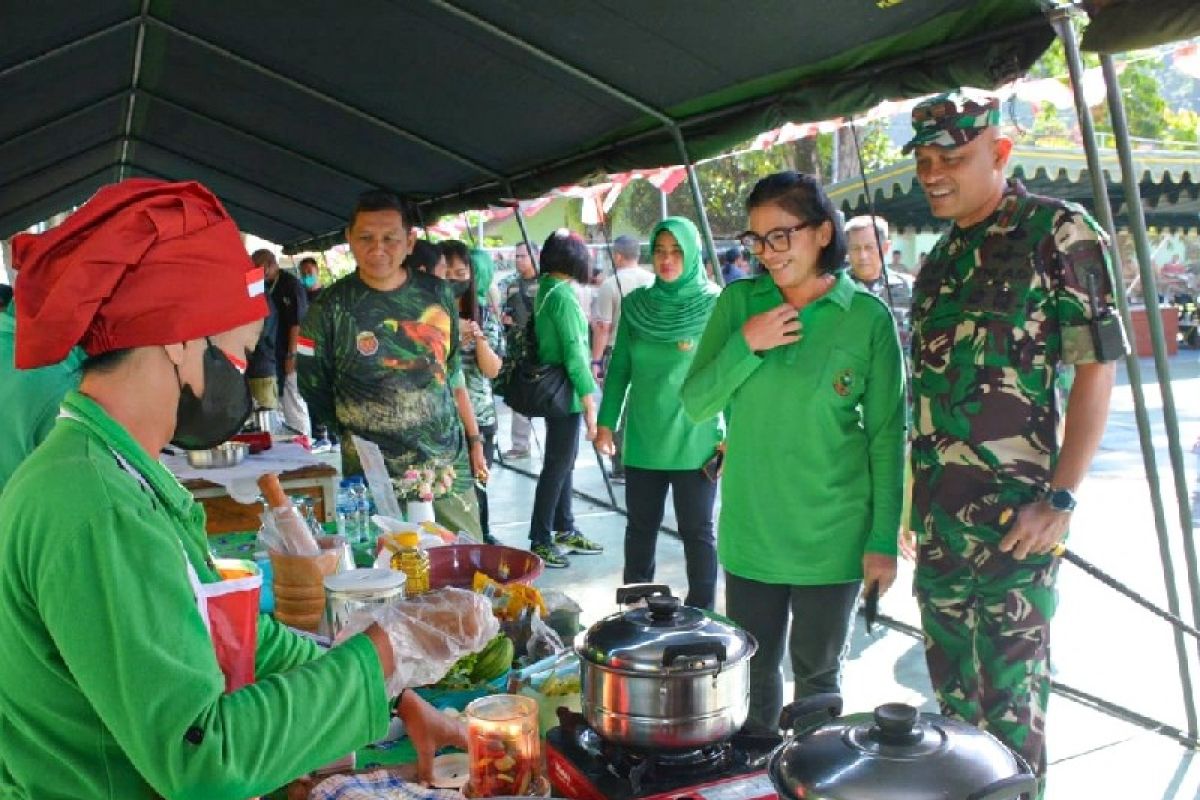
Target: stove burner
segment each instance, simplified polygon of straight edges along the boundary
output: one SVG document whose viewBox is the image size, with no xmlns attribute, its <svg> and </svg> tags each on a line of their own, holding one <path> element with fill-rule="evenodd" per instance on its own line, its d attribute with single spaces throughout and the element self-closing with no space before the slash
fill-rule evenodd
<svg viewBox="0 0 1200 800">
<path fill-rule="evenodd" d="M 766 763 L 763 759 L 781 740 L 777 737 L 744 737 L 739 734 L 729 740 L 681 751 L 651 751 L 628 747 L 606 741 L 589 726 L 582 714 L 559 708 L 560 728 L 549 733 L 547 738 L 572 761 L 588 764 L 623 787 L 622 796 L 639 797 L 649 792 L 689 785 L 760 768 Z"/>
</svg>

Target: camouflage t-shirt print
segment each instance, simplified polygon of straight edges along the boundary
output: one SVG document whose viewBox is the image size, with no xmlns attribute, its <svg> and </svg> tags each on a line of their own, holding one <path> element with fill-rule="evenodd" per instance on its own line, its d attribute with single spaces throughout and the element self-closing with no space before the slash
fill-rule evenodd
<svg viewBox="0 0 1200 800">
<path fill-rule="evenodd" d="M 300 348 L 299 383 L 316 421 L 335 422 L 339 431 L 355 433 L 379 444 L 393 476 L 411 467 L 454 465 L 456 473 L 455 494 L 469 489 L 471 478 L 453 388 L 462 385 L 458 347 L 457 311 L 447 283 L 426 273 L 411 271 L 403 287 L 386 293 L 368 288 L 354 273 L 325 290 L 312 307 L 301 328 L 305 344 L 311 341 L 312 357 L 305 357 L 306 348 Z M 343 438 L 343 468 L 347 475 L 362 471 L 351 441 Z"/>
<path fill-rule="evenodd" d="M 999 207 L 988 219 L 966 230 L 954 226 L 934 247 L 915 284 L 913 307 L 913 529 L 918 531 L 956 525 L 1000 527 L 999 516 L 1005 508 L 1031 501 L 1048 482 L 1057 456 L 1062 403 L 1055 391 L 1055 371 L 1060 363 L 1080 364 L 1096 361 L 1090 326 L 1089 274 L 1097 290 L 1096 305 L 1102 309 L 1113 305 L 1111 269 L 1106 237 L 1079 205 L 1028 194 L 1018 181 L 1011 180 Z"/>
</svg>

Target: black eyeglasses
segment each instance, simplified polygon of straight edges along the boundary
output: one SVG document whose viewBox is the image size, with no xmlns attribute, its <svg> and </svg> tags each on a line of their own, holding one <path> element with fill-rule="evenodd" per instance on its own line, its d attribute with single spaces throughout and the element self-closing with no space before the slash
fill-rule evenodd
<svg viewBox="0 0 1200 800">
<path fill-rule="evenodd" d="M 783 252 L 789 249 L 791 234 L 818 224 L 811 221 L 806 221 L 793 226 L 774 228 L 762 236 L 750 231 L 746 231 L 737 237 L 739 242 L 755 256 L 761 255 L 767 247 L 776 252 Z"/>
</svg>

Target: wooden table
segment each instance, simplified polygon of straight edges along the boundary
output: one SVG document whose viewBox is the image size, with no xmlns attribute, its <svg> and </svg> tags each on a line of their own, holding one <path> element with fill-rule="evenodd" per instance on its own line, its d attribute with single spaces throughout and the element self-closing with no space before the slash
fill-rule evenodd
<svg viewBox="0 0 1200 800">
<path fill-rule="evenodd" d="M 206 513 L 206 530 L 211 535 L 242 531 L 257 530 L 260 525 L 259 515 L 263 509 L 260 503 L 242 504 L 231 498 L 224 486 L 202 479 L 188 479 L 181 482 L 204 506 Z M 338 470 L 326 464 L 315 464 L 301 468 L 281 473 L 278 478 L 288 495 L 312 497 L 314 513 L 319 521 L 328 522 L 334 520 Z"/>
</svg>

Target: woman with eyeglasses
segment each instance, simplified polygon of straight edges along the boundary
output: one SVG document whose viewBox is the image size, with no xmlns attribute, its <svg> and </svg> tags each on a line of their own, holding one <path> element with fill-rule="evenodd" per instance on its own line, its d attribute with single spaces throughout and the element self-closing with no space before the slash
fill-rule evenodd
<svg viewBox="0 0 1200 800">
<path fill-rule="evenodd" d="M 634 290 L 624 300 L 598 418 L 596 445 L 602 454 L 614 455 L 613 433 L 625 405 L 627 412 L 624 454 L 628 519 L 625 533 L 623 582 L 644 584 L 654 580 L 656 543 L 668 492 L 671 488 L 680 536 L 683 542 L 688 586 L 685 605 L 707 609 L 713 608 L 717 569 L 712 513 L 716 494 L 715 474 L 706 475 L 703 469 L 714 457 L 723 437 L 717 412 L 698 422 L 691 422 L 680 407 L 678 393 L 719 293 L 704 275 L 699 234 L 692 221 L 681 217 L 670 217 L 657 224 L 650 235 L 655 281 L 651 286 Z"/>
<path fill-rule="evenodd" d="M 795 698 L 839 690 L 841 665 L 860 588 L 884 593 L 894 580 L 901 501 L 905 412 L 901 351 L 887 305 L 855 285 L 842 268 L 846 252 L 845 238 L 829 200 L 813 176 L 783 171 L 758 181 L 747 199 L 749 229 L 739 239 L 764 265 L 766 274 L 727 286 L 715 307 L 682 390 L 683 407 L 694 421 L 726 411 L 728 449 L 722 487 L 718 556 L 726 574 L 726 615 L 756 637 L 760 647 L 751 662 L 748 731 L 775 731 L 783 700 L 782 660 L 785 640 L 795 678 Z"/>
</svg>

